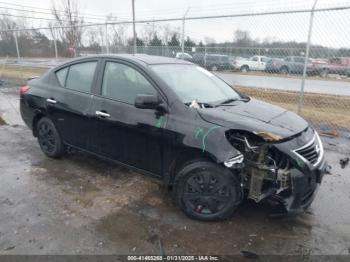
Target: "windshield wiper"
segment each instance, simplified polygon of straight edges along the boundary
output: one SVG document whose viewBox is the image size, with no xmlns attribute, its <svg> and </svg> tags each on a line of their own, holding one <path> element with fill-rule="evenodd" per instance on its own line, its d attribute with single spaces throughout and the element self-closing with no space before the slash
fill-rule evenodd
<svg viewBox="0 0 350 262">
<path fill-rule="evenodd" d="M 247 102 L 251 99 L 247 98 L 243 97 L 244 98 L 230 98 L 223 101 L 218 104 L 215 105 L 215 107 L 222 106 L 230 106 L 232 102 L 239 101 Z"/>
<path fill-rule="evenodd" d="M 238 101 L 236 100 L 240 100 L 236 98 L 230 98 L 228 99 L 227 99 L 223 101 L 218 104 L 215 105 L 215 107 L 222 106 L 226 106 L 233 102 Z"/>
</svg>

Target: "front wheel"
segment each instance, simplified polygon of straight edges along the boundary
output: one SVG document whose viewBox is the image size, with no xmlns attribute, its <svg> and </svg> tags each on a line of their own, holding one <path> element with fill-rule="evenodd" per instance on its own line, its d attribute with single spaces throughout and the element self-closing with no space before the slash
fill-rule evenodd
<svg viewBox="0 0 350 262">
<path fill-rule="evenodd" d="M 56 128 L 53 123 L 49 118 L 45 117 L 42 117 L 38 122 L 36 126 L 37 130 L 38 137 L 38 141 L 41 149 L 47 156 L 54 158 L 58 158 L 62 156 L 64 152 L 64 147 L 60 136 Z"/>
<path fill-rule="evenodd" d="M 242 199 L 241 187 L 239 182 L 231 172 L 223 167 L 205 160 L 199 160 L 185 165 L 176 176 L 174 186 L 174 198 L 175 202 L 182 210 L 186 215 L 192 218 L 204 221 L 216 221 L 230 218 Z"/>
<path fill-rule="evenodd" d="M 249 67 L 245 65 L 243 66 L 242 66 L 240 70 L 242 71 L 240 72 L 247 73 L 249 71 Z"/>
</svg>

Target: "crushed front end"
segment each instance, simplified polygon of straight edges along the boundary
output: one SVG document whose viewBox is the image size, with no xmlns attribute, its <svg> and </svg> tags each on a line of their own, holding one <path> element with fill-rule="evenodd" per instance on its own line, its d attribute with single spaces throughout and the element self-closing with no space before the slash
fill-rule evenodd
<svg viewBox="0 0 350 262">
<path fill-rule="evenodd" d="M 268 200 L 274 204 L 275 208 L 272 215 L 278 216 L 282 216 L 286 215 L 291 216 L 302 213 L 312 202 L 321 183 L 323 175 L 327 172 L 328 166 L 324 159 L 324 152 L 322 143 L 316 131 L 309 127 L 306 130 L 292 137 L 285 139 L 270 133 L 254 133 L 237 130 L 231 130 L 226 133 L 228 139 L 234 147 L 240 151 L 244 157 L 244 166 L 241 170 L 242 185 L 246 192 L 248 198 L 258 202 L 264 200 Z"/>
</svg>

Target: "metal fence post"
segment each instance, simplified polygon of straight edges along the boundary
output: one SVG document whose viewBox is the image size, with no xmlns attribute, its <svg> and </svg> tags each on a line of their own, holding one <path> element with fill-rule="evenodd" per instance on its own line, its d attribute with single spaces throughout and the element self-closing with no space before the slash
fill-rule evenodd
<svg viewBox="0 0 350 262">
<path fill-rule="evenodd" d="M 182 22 L 182 34 L 181 43 L 181 47 L 182 53 L 184 53 L 184 49 L 185 35 L 185 19 L 187 14 L 188 14 L 190 7 L 188 7 L 183 17 Z"/>
<path fill-rule="evenodd" d="M 55 33 L 55 29 L 51 26 L 51 30 L 53 38 L 54 43 L 55 57 L 57 59 L 58 59 L 58 55 L 57 42 Z"/>
<path fill-rule="evenodd" d="M 132 8 L 133 24 L 133 54 L 135 55 L 137 52 L 137 38 L 136 34 L 135 21 L 135 7 L 134 0 L 132 0 Z"/>
<path fill-rule="evenodd" d="M 106 49 L 106 53 L 109 54 L 109 46 L 108 31 L 108 23 L 106 23 L 105 26 L 105 35 Z"/>
<path fill-rule="evenodd" d="M 305 81 L 307 74 L 307 68 L 309 56 L 311 39 L 313 24 L 314 14 L 315 8 L 317 4 L 318 0 L 315 0 L 310 15 L 309 27 L 308 32 L 308 36 L 306 49 L 305 58 L 304 64 L 303 73 L 301 84 L 300 96 L 299 100 L 298 109 L 298 114 L 301 114 L 302 109 L 304 101 L 304 95 Z"/>
<path fill-rule="evenodd" d="M 17 59 L 19 62 L 20 58 L 20 54 L 19 49 L 17 36 L 17 32 L 15 31 L 13 32 L 14 36 L 15 44 L 17 56 Z"/>
</svg>

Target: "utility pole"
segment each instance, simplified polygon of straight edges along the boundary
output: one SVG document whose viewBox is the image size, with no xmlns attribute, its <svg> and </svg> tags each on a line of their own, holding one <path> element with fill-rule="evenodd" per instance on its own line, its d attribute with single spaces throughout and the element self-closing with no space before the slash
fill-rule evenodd
<svg viewBox="0 0 350 262">
<path fill-rule="evenodd" d="M 185 35 L 185 19 L 190 9 L 190 7 L 188 7 L 183 17 L 182 22 L 182 34 L 181 43 L 182 53 L 184 53 L 184 49 Z"/>
<path fill-rule="evenodd" d="M 55 30 L 51 25 L 50 28 L 51 26 L 51 30 L 53 38 L 54 44 L 55 58 L 58 59 L 58 55 L 57 44 L 55 32 Z"/>
<path fill-rule="evenodd" d="M 305 81 L 307 72 L 307 68 L 309 56 L 310 46 L 312 32 L 314 16 L 314 13 L 318 0 L 315 0 L 311 11 L 309 25 L 308 36 L 306 49 L 304 65 L 303 72 L 302 80 L 301 85 L 300 97 L 298 107 L 298 114 L 301 114 L 302 109 L 304 101 L 304 95 Z"/>
<path fill-rule="evenodd" d="M 17 36 L 17 32 L 16 31 L 12 32 L 14 33 L 14 37 L 16 50 L 17 54 L 17 59 L 19 62 L 20 58 L 20 54 L 19 49 Z"/>
<path fill-rule="evenodd" d="M 106 49 L 106 53 L 109 54 L 109 46 L 108 31 L 108 24 L 106 21 L 105 28 L 105 39 Z"/>
<path fill-rule="evenodd" d="M 132 8 L 133 24 L 133 54 L 134 56 L 137 52 L 136 40 L 137 38 L 136 34 L 135 21 L 135 7 L 134 0 L 132 0 Z"/>
</svg>

